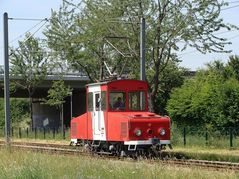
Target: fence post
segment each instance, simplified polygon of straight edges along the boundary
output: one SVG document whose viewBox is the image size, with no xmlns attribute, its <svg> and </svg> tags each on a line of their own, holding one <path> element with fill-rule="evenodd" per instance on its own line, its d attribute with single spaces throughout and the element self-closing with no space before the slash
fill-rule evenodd
<svg viewBox="0 0 239 179">
<path fill-rule="evenodd" d="M 27 127 L 26 131 L 27 135 L 27 139 L 29 135 L 29 129 Z"/>
<path fill-rule="evenodd" d="M 186 128 L 184 126 L 183 131 L 183 141 L 185 147 L 186 145 Z"/>
<path fill-rule="evenodd" d="M 229 132 L 230 130 L 230 147 L 233 147 L 233 131 L 231 126 Z"/>
<path fill-rule="evenodd" d="M 35 140 L 37 137 L 37 128 L 35 126 L 34 131 Z"/>
<path fill-rule="evenodd" d="M 208 145 L 208 133 L 207 129 L 205 135 L 206 145 Z"/>
<path fill-rule="evenodd" d="M 55 139 L 55 126 L 53 129 L 53 139 Z"/>
<path fill-rule="evenodd" d="M 45 130 L 45 126 L 43 129 L 44 138 L 45 140 L 46 131 Z"/>
<path fill-rule="evenodd" d="M 19 136 L 20 140 L 22 135 L 21 134 L 21 127 L 19 127 Z"/>
<path fill-rule="evenodd" d="M 63 139 L 65 139 L 65 126 L 64 124 L 63 131 Z"/>
</svg>

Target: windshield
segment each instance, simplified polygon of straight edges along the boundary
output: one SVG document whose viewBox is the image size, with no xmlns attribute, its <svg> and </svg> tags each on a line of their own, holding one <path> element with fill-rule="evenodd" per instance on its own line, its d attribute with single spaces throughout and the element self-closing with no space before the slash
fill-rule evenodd
<svg viewBox="0 0 239 179">
<path fill-rule="evenodd" d="M 109 100 L 110 106 L 110 110 L 117 111 L 124 111 L 127 109 L 127 110 L 132 111 L 144 111 L 146 108 L 146 99 L 145 92 L 143 91 L 133 91 L 128 93 L 128 97 L 126 99 L 126 93 L 124 92 L 110 92 Z M 128 103 L 126 102 L 128 99 Z M 127 104 L 127 108 L 126 108 L 126 104 Z"/>
<path fill-rule="evenodd" d="M 111 92 L 110 95 L 110 109 L 113 110 L 121 110 L 121 111 L 125 110 L 125 93 L 123 92 Z"/>
<path fill-rule="evenodd" d="M 137 91 L 135 92 L 129 92 L 129 110 L 135 110 L 140 111 L 145 110 L 145 105 L 146 107 L 145 102 L 146 102 L 145 99 L 145 92 L 141 91 Z M 142 102 L 141 100 L 142 98 Z"/>
</svg>

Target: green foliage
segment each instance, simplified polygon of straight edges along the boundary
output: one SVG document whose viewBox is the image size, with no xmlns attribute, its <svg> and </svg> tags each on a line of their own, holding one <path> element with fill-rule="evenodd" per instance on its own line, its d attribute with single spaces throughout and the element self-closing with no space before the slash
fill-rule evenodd
<svg viewBox="0 0 239 179">
<path fill-rule="evenodd" d="M 194 125 L 202 126 L 208 128 L 215 126 L 239 126 L 239 81 L 234 77 L 235 71 L 231 70 L 231 75 L 225 75 L 230 67 L 230 62 L 225 66 L 218 61 L 208 64 L 208 69 L 199 71 L 195 77 L 186 81 L 182 87 L 174 90 L 168 103 L 167 108 L 168 112 L 171 117 L 177 124 L 182 125 Z"/>
<path fill-rule="evenodd" d="M 156 100 L 156 105 L 155 112 L 163 115 L 167 114 L 166 107 L 168 99 L 169 100 L 172 89 L 177 88 L 175 87 L 180 87 L 183 83 L 187 74 L 187 69 L 183 68 L 178 66 L 178 63 L 173 61 L 169 61 L 167 67 L 160 73 L 159 78 L 160 85 L 157 93 Z M 147 76 L 150 78 L 153 73 L 154 72 L 150 73 L 152 71 L 148 71 Z"/>
<path fill-rule="evenodd" d="M 5 112 L 4 109 L 5 111 L 4 104 L 4 100 L 2 99 L 0 99 L 0 125 L 1 127 L 5 126 Z"/>
<path fill-rule="evenodd" d="M 65 101 L 64 102 L 65 97 L 69 96 L 71 93 L 71 89 L 69 87 L 65 86 L 64 81 L 62 80 L 58 80 L 60 81 L 54 81 L 52 86 L 51 89 L 48 90 L 48 101 L 47 99 L 46 104 L 49 104 L 51 106 L 57 106 L 55 107 L 60 108 Z"/>
<path fill-rule="evenodd" d="M 13 98 L 13 100 L 12 98 L 10 102 L 11 116 L 11 120 L 13 124 L 15 123 L 16 125 L 21 123 L 22 122 L 24 121 L 22 120 L 27 120 L 29 117 L 29 109 L 28 100 L 26 99 L 21 99 Z"/>
<path fill-rule="evenodd" d="M 32 115 L 32 95 L 34 94 L 36 87 L 40 85 L 46 77 L 48 68 L 50 67 L 50 65 L 48 61 L 48 57 L 44 51 L 39 39 L 35 38 L 29 33 L 26 35 L 24 40 L 18 42 L 19 46 L 18 48 L 14 49 L 11 50 L 10 58 L 11 68 L 11 75 L 15 77 L 13 82 L 14 84 L 12 85 L 11 92 L 14 91 L 14 88 L 21 88 L 28 91 L 29 101 L 30 116 L 31 120 L 33 120 Z"/>
<path fill-rule="evenodd" d="M 226 69 L 226 73 L 230 75 L 231 76 L 232 76 L 238 80 L 239 80 L 239 56 L 235 55 L 236 56 L 230 56 L 229 59 L 228 64 Z"/>
<path fill-rule="evenodd" d="M 170 61 L 178 61 L 176 52 L 184 51 L 189 46 L 195 48 L 202 53 L 211 52 L 230 52 L 224 50 L 224 46 L 231 43 L 224 38 L 218 37 L 213 33 L 224 29 L 229 30 L 236 28 L 235 26 L 229 24 L 225 24 L 219 16 L 221 8 L 228 4 L 221 2 L 208 0 L 204 1 L 173 1 L 169 0 L 159 1 L 143 0 L 145 1 L 123 0 L 93 0 L 83 1 L 78 4 L 73 1 L 68 1 L 64 0 L 62 6 L 59 11 L 53 11 L 50 23 L 45 33 L 48 39 L 48 46 L 55 51 L 58 58 L 63 59 L 67 59 L 74 68 L 87 74 L 92 81 L 96 81 L 100 79 L 104 79 L 108 74 L 103 70 L 105 61 L 110 67 L 111 71 L 121 75 L 121 70 L 131 78 L 139 78 L 139 46 L 140 18 L 145 16 L 147 25 L 146 32 L 146 70 L 152 74 L 146 78 L 150 84 L 150 88 L 152 103 L 155 111 L 161 111 L 156 108 L 158 104 L 157 94 L 160 90 L 167 91 L 160 86 L 160 76 L 168 73 L 164 71 Z M 160 97 L 167 98 L 163 93 Z M 124 64 L 126 64 L 127 69 L 123 69 Z M 123 38 L 111 38 L 113 37 L 125 37 Z M 132 56 L 128 59 L 124 56 Z M 162 100 L 167 101 L 167 99 Z"/>
<path fill-rule="evenodd" d="M 26 99 L 16 98 L 12 98 L 14 99 L 10 99 L 10 109 L 12 126 L 16 126 L 27 125 L 29 118 L 28 119 L 29 113 L 29 109 L 28 102 Z M 2 99 L 0 99 L 0 127 L 6 126 L 5 125 L 5 117 L 4 104 L 4 100 Z"/>
<path fill-rule="evenodd" d="M 16 87 L 19 87 L 28 91 L 30 98 L 33 94 L 35 89 L 45 78 L 47 74 L 47 70 L 49 66 L 48 62 L 48 58 L 44 52 L 43 51 L 43 47 L 41 47 L 39 39 L 32 37 L 31 34 L 27 34 L 24 40 L 23 41 L 19 41 L 19 47 L 15 49 L 12 49 L 12 52 L 10 56 L 11 70 L 11 75 L 15 76 L 16 77 L 14 81 Z M 22 79 L 18 80 L 20 76 L 21 78 Z"/>
</svg>

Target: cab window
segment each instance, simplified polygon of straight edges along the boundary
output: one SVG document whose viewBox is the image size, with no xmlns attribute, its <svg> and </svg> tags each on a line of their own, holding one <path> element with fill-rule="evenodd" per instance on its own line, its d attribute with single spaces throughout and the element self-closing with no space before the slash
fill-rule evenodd
<svg viewBox="0 0 239 179">
<path fill-rule="evenodd" d="M 103 91 L 101 93 L 101 110 L 104 111 L 106 110 L 106 93 L 107 92 Z"/>
<path fill-rule="evenodd" d="M 146 107 L 145 102 L 146 104 L 145 96 L 145 92 L 143 91 L 138 91 L 134 92 L 129 92 L 129 110 L 141 111 L 145 110 L 145 105 Z M 141 101 L 142 98 L 142 103 Z"/>
<path fill-rule="evenodd" d="M 88 100 L 87 98 L 88 104 L 88 111 L 93 111 L 93 93 L 91 92 L 89 92 L 87 96 L 88 96 Z"/>
<path fill-rule="evenodd" d="M 111 92 L 110 95 L 110 109 L 113 110 L 117 110 L 124 111 L 125 109 L 125 93 L 123 92 Z"/>
</svg>

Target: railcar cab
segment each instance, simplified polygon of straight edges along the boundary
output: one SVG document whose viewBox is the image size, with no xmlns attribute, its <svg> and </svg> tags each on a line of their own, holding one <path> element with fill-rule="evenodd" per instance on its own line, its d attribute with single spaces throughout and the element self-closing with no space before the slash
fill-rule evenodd
<svg viewBox="0 0 239 179">
<path fill-rule="evenodd" d="M 148 111 L 148 107 L 147 96 L 148 85 L 147 83 L 143 81 L 133 80 L 118 80 L 116 81 L 97 83 L 87 85 L 87 107 L 88 111 L 96 111 L 115 112 L 144 111 Z"/>
</svg>

